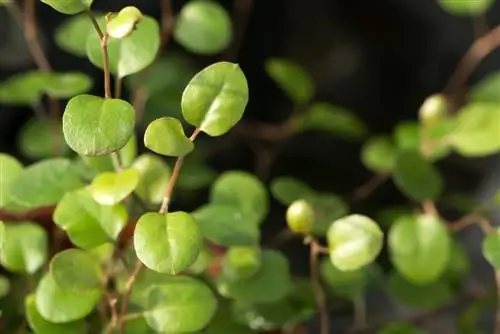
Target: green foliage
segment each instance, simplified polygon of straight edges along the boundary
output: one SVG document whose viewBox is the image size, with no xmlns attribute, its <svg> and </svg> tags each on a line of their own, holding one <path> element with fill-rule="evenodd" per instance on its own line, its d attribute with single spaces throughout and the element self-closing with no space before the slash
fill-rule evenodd
<svg viewBox="0 0 500 334">
<path fill-rule="evenodd" d="M 482 247 L 483 255 L 491 264 L 495 269 L 500 269 L 500 234 L 498 229 L 493 232 L 487 235 L 483 242 Z"/>
<path fill-rule="evenodd" d="M 17 139 L 18 146 L 23 155 L 31 159 L 35 159 L 36 160 L 46 158 L 53 157 L 58 153 L 61 155 L 67 155 L 70 151 L 64 138 L 61 127 L 61 122 L 48 119 L 41 120 L 38 118 L 32 118 L 21 129 Z"/>
<path fill-rule="evenodd" d="M 119 203 L 133 192 L 139 181 L 139 173 L 136 169 L 130 168 L 116 173 L 112 172 L 106 172 L 97 176 L 88 187 L 89 192 L 97 203 L 104 205 L 113 205 Z"/>
<path fill-rule="evenodd" d="M 264 66 L 267 73 L 276 83 L 292 101 L 298 104 L 303 104 L 309 101 L 315 95 L 315 84 L 308 72 L 303 69 L 300 65 L 293 61 L 287 59 L 275 58 L 269 58 Z"/>
<path fill-rule="evenodd" d="M 224 257 L 223 268 L 224 276 L 229 280 L 233 281 L 250 278 L 250 277 L 254 276 L 261 267 L 262 263 L 261 254 L 261 250 L 255 246 L 251 247 L 245 246 L 236 246 L 228 249 L 228 250 Z"/>
<path fill-rule="evenodd" d="M 133 6 L 127 6 L 119 12 L 111 19 L 107 22 L 107 26 L 106 28 L 107 32 L 111 37 L 119 39 L 129 36 L 135 28 L 137 24 L 143 16 L 139 9 Z"/>
<path fill-rule="evenodd" d="M 396 149 L 394 144 L 389 137 L 383 136 L 377 136 L 368 140 L 364 145 L 362 149 L 361 156 L 361 160 L 364 165 L 369 169 L 377 173 L 389 173 L 393 171 L 395 162 Z"/>
<path fill-rule="evenodd" d="M 368 277 L 366 268 L 360 268 L 355 270 L 345 271 L 340 270 L 336 267 L 326 257 L 321 261 L 320 268 L 321 276 L 328 290 L 330 290 L 334 295 L 350 299 L 355 299 L 360 297 L 364 292 L 368 284 Z"/>
<path fill-rule="evenodd" d="M 168 164 L 159 157 L 148 153 L 146 153 L 138 157 L 132 164 L 132 168 L 138 171 L 139 175 L 139 179 L 136 188 L 136 192 L 140 197 L 140 198 L 149 203 L 156 204 L 161 203 L 167 188 L 167 183 L 170 178 L 171 170 Z"/>
<path fill-rule="evenodd" d="M 63 14 L 72 15 L 89 9 L 93 2 L 93 0 L 40 0 L 44 3 L 50 6 L 57 11 Z"/>
<path fill-rule="evenodd" d="M 288 227 L 293 233 L 307 234 L 311 232 L 314 226 L 315 214 L 314 210 L 308 202 L 304 200 L 295 200 L 288 208 L 286 214 L 286 219 Z"/>
<path fill-rule="evenodd" d="M 163 117 L 155 120 L 148 125 L 144 137 L 144 143 L 147 148 L 159 154 L 169 156 L 183 156 L 194 150 L 194 144 L 186 137 L 181 123 L 178 119 L 170 117 Z"/>
<path fill-rule="evenodd" d="M 438 2 L 441 7 L 446 11 L 451 14 L 461 16 L 478 16 L 484 14 L 490 7 L 494 2 L 493 0 L 477 0 L 473 1 L 453 0 L 439 0 Z"/>
<path fill-rule="evenodd" d="M 6 154 L 0 154 L 0 208 L 5 206 L 9 202 L 11 190 L 12 186 L 21 174 L 23 170 L 23 166 L 18 160 L 13 157 Z"/>
</svg>

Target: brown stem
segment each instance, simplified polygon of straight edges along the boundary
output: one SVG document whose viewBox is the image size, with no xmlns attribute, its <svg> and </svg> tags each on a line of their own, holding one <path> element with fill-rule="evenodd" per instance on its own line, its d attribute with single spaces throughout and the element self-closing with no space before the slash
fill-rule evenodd
<svg viewBox="0 0 500 334">
<path fill-rule="evenodd" d="M 370 179 L 365 183 L 356 189 L 352 192 L 351 197 L 353 201 L 360 201 L 365 199 L 371 195 L 374 191 L 388 179 L 388 175 L 382 174 L 377 174 Z"/>
<path fill-rule="evenodd" d="M 105 98 L 111 98 L 111 87 L 110 78 L 109 61 L 108 48 L 107 46 L 109 38 L 109 34 L 108 36 L 107 32 L 101 40 L 101 47 L 103 56 L 104 78 L 105 94 Z"/>
<path fill-rule="evenodd" d="M 121 77 L 116 77 L 114 84 L 114 98 L 115 98 L 119 99 L 121 95 L 123 82 L 123 78 Z"/>
<path fill-rule="evenodd" d="M 107 278 L 103 280 L 103 288 L 105 295 L 105 297 L 109 307 L 111 315 L 111 326 L 107 327 L 106 333 L 112 333 L 112 328 L 113 330 L 116 326 L 118 322 L 118 317 L 117 300 L 115 296 L 107 290 L 107 282 L 108 278 Z"/>
<path fill-rule="evenodd" d="M 439 214 L 434 202 L 429 200 L 428 201 L 424 201 L 422 204 L 423 213 L 431 215 L 435 217 L 439 217 Z"/>
<path fill-rule="evenodd" d="M 24 8 L 24 33 L 27 44 L 31 54 L 38 68 L 46 72 L 52 72 L 52 69 L 48 61 L 38 40 L 37 33 L 37 25 L 36 21 L 35 8 L 36 4 L 35 0 L 26 0 Z"/>
<path fill-rule="evenodd" d="M 119 322 L 120 330 L 120 334 L 125 334 L 125 319 L 129 302 L 130 296 L 134 285 L 138 276 L 143 268 L 142 262 L 138 259 L 136 262 L 134 269 L 132 273 L 127 281 L 125 286 L 125 290 L 121 307 L 121 314 Z"/>
<path fill-rule="evenodd" d="M 478 225 L 482 229 L 485 234 L 491 233 L 495 230 L 488 221 L 488 220 L 481 216 L 476 214 L 471 214 L 461 218 L 461 219 L 455 222 L 448 224 L 448 228 L 452 231 L 459 231 L 469 226 Z"/>
<path fill-rule="evenodd" d="M 102 41 L 104 38 L 104 34 L 99 25 L 94 15 L 91 11 L 90 9 L 86 11 L 86 12 L 89 17 L 94 28 L 98 35 L 100 40 Z"/>
<path fill-rule="evenodd" d="M 124 168 L 123 162 L 121 156 L 120 151 L 116 151 L 111 154 L 111 157 L 112 161 L 115 171 L 122 171 Z"/>
<path fill-rule="evenodd" d="M 159 50 L 161 50 L 165 47 L 169 40 L 173 29 L 174 23 L 174 18 L 171 4 L 171 0 L 161 0 L 161 31 L 160 46 Z"/>
<path fill-rule="evenodd" d="M 319 268 L 318 259 L 318 255 L 323 252 L 323 247 L 319 245 L 315 239 L 311 236 L 309 236 L 310 250 L 310 271 L 311 279 L 313 286 L 317 310 L 318 310 L 320 318 L 320 334 L 329 334 L 329 328 L 328 313 L 326 308 L 324 292 L 320 280 Z"/>
</svg>

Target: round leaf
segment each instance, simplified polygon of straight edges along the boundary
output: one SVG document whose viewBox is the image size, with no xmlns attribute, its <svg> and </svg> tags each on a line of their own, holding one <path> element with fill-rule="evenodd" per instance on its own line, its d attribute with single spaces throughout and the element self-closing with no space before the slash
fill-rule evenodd
<svg viewBox="0 0 500 334">
<path fill-rule="evenodd" d="M 113 206 L 105 206 L 101 205 L 94 200 L 86 188 L 84 188 L 66 194 L 58 204 L 54 212 L 53 219 L 56 224 L 67 233 L 72 243 L 81 248 L 86 249 L 92 248 L 117 239 L 119 234 L 127 222 L 128 216 L 126 209 L 121 203 Z"/>
<path fill-rule="evenodd" d="M 45 3 L 57 11 L 64 14 L 71 15 L 76 14 L 89 9 L 91 7 L 93 0 L 41 0 L 41 2 Z"/>
<path fill-rule="evenodd" d="M 298 199 L 311 197 L 315 192 L 306 184 L 301 181 L 295 179 L 291 177 L 280 177 L 272 181 L 270 189 L 272 194 L 280 203 L 288 206 Z"/>
<path fill-rule="evenodd" d="M 139 9 L 133 6 L 128 6 L 123 9 L 107 23 L 107 32 L 111 37 L 119 39 L 123 38 L 129 35 L 133 31 L 136 26 L 137 22 L 142 18 L 142 14 Z"/>
<path fill-rule="evenodd" d="M 188 214 L 184 212 L 175 212 L 166 214 L 156 213 L 145 213 L 138 221 L 134 233 L 134 245 L 137 256 L 145 266 L 158 272 L 174 275 L 186 269 L 195 262 L 202 248 L 202 238 L 196 221 Z"/>
<path fill-rule="evenodd" d="M 183 92 L 181 105 L 183 116 L 188 123 L 196 127 L 211 136 L 219 136 L 224 134 L 230 130 L 242 117 L 247 104 L 249 95 L 247 81 L 245 76 L 238 64 L 226 62 L 218 62 L 207 67 L 193 77 Z"/>
<path fill-rule="evenodd" d="M 451 14 L 459 16 L 478 16 L 484 14 L 491 6 L 494 2 L 494 0 L 476 0 L 472 1 L 456 0 L 439 0 L 438 3 L 443 9 Z"/>
<path fill-rule="evenodd" d="M 88 95 L 80 95 L 71 99 L 67 105 L 63 117 L 63 130 L 66 141 L 71 148 L 76 152 L 82 155 L 106 155 L 116 151 L 124 147 L 134 133 L 135 121 L 135 112 L 132 106 L 126 101 L 117 99 L 104 99 L 96 96 Z"/>
<path fill-rule="evenodd" d="M 215 314 L 217 307 L 217 301 L 211 289 L 203 283 L 193 278 L 179 276 L 181 277 L 172 277 L 159 284 L 155 285 L 150 291 L 148 298 L 148 304 L 147 309 L 143 314 L 149 326 L 157 332 L 166 333 L 187 333 L 200 331 L 207 325 Z"/>
<path fill-rule="evenodd" d="M 70 17 L 62 22 L 55 30 L 54 40 L 59 48 L 71 54 L 81 57 L 86 56 L 86 44 L 89 33 L 96 34 L 87 13 L 83 13 Z M 98 21 L 103 21 L 105 16 L 94 14 L 98 19 Z"/>
<path fill-rule="evenodd" d="M 418 151 L 414 150 L 404 150 L 399 152 L 396 157 L 394 173 L 393 174 L 393 178 L 396 185 L 401 192 L 410 198 L 416 201 L 433 200 L 441 194 L 443 186 L 443 182 L 439 173 L 430 162 L 424 159 Z"/>
<path fill-rule="evenodd" d="M 229 248 L 224 257 L 223 266 L 224 276 L 231 280 L 248 279 L 258 272 L 261 266 L 261 250 L 257 247 L 238 246 Z"/>
<path fill-rule="evenodd" d="M 27 105 L 31 106 L 39 102 L 44 91 L 45 82 L 47 78 L 47 74 L 39 71 L 28 71 L 11 77 L 0 83 L 0 102 L 6 104 L 23 105 Z"/>
<path fill-rule="evenodd" d="M 62 132 L 62 125 L 60 121 L 36 118 L 31 118 L 21 129 L 17 139 L 18 145 L 21 152 L 27 157 L 33 159 L 41 159 L 55 156 L 58 152 L 60 155 L 66 155 L 70 151 L 67 145 Z"/>
<path fill-rule="evenodd" d="M 67 249 L 55 255 L 50 262 L 50 273 L 56 285 L 63 290 L 84 293 L 87 291 L 95 290 L 100 288 L 102 272 L 98 261 L 96 261 L 97 258 L 79 249 Z"/>
<path fill-rule="evenodd" d="M 139 173 L 136 169 L 130 168 L 117 173 L 109 172 L 102 173 L 94 179 L 88 189 L 94 200 L 103 205 L 113 205 L 119 203 L 133 192 L 139 181 Z"/>
<path fill-rule="evenodd" d="M 487 234 L 482 244 L 482 248 L 483 254 L 486 259 L 496 270 L 500 269 L 500 230 L 496 229 L 491 233 Z"/>
<path fill-rule="evenodd" d="M 170 167 L 158 156 L 150 154 L 143 154 L 132 164 L 132 168 L 139 172 L 139 180 L 136 189 L 137 194 L 148 203 L 157 204 L 161 203 L 165 195 L 168 185 L 168 180 L 170 179 L 171 173 Z"/>
<path fill-rule="evenodd" d="M 187 138 L 181 123 L 178 119 L 171 117 L 164 117 L 157 119 L 148 125 L 144 135 L 144 143 L 147 148 L 159 154 L 169 156 L 175 156 L 177 157 L 186 155 L 194 149 L 194 145 L 192 141 Z"/>
<path fill-rule="evenodd" d="M 420 124 L 417 122 L 402 122 L 397 125 L 394 131 L 394 140 L 398 149 L 403 150 L 407 149 L 414 150 L 420 150 L 421 136 L 420 134 L 421 130 Z"/>
<path fill-rule="evenodd" d="M 327 288 L 329 288 L 335 295 L 351 299 L 355 299 L 361 296 L 365 290 L 368 284 L 368 279 L 365 268 L 349 271 L 342 271 L 335 267 L 329 259 L 325 258 L 320 262 L 320 270 L 321 276 Z"/>
<path fill-rule="evenodd" d="M 365 167 L 377 173 L 388 173 L 392 172 L 394 165 L 396 150 L 393 143 L 388 137 L 384 136 L 378 136 L 368 140 L 364 145 L 362 149 L 361 156 L 361 160 Z"/>
<path fill-rule="evenodd" d="M 229 45 L 232 35 L 231 19 L 226 11 L 221 5 L 214 1 L 207 1 L 195 0 L 187 3 L 182 9 L 177 17 L 173 33 L 175 39 L 181 45 L 191 52 L 204 55 L 208 55 L 215 54 L 224 50 Z"/>
<path fill-rule="evenodd" d="M 305 103 L 311 99 L 315 93 L 315 85 L 313 80 L 309 73 L 304 70 L 299 64 L 291 60 L 276 58 L 269 58 L 265 64 L 265 69 L 267 73 L 293 102 L 301 104 Z"/>
<path fill-rule="evenodd" d="M 447 268 L 451 254 L 452 240 L 444 222 L 430 215 L 421 215 L 417 216 L 404 216 L 399 218 L 391 228 L 388 237 L 388 243 L 392 261 L 399 272 L 408 280 L 415 284 L 426 284 L 434 282 L 442 275 Z"/>
<path fill-rule="evenodd" d="M 63 98 L 69 98 L 79 94 L 85 93 L 89 91 L 92 87 L 92 82 L 91 78 L 87 75 L 83 73 L 79 72 L 67 72 L 63 73 L 51 73 L 48 77 L 44 84 L 45 90 L 47 94 L 54 97 Z"/>
<path fill-rule="evenodd" d="M 343 271 L 356 270 L 373 262 L 380 252 L 382 247 L 383 239 L 383 234 L 376 222 L 369 218 L 358 214 L 354 214 L 333 222 L 327 232 L 328 247 L 330 251 L 330 258 L 334 266 Z"/>
<path fill-rule="evenodd" d="M 11 156 L 6 154 L 0 153 L 0 208 L 4 206 L 9 202 L 10 196 L 11 188 L 17 178 L 21 175 L 23 168 L 22 164 L 18 160 Z"/>
<path fill-rule="evenodd" d="M 56 283 L 50 274 L 46 274 L 41 279 L 36 290 L 36 307 L 41 316 L 46 320 L 53 323 L 69 323 L 84 318 L 92 312 L 101 297 L 101 291 L 97 289 L 93 290 L 88 290 L 84 293 L 61 289 Z"/>
<path fill-rule="evenodd" d="M 23 223 L 9 224 L 5 226 L 2 235 L 3 242 L 0 248 L 0 255 L 1 264 L 7 269 L 12 272 L 33 274 L 44 264 L 47 258 L 48 246 L 48 237 L 46 231 L 40 226 L 34 223 L 24 222 Z"/>
</svg>

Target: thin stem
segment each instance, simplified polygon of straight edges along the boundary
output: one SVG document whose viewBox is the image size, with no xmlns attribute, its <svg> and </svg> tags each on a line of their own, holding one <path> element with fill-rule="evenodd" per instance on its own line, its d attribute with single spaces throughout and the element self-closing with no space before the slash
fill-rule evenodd
<svg viewBox="0 0 500 334">
<path fill-rule="evenodd" d="M 370 179 L 365 183 L 353 191 L 351 195 L 353 201 L 360 201 L 368 197 L 380 186 L 388 179 L 388 176 L 384 174 L 377 174 Z"/>
<path fill-rule="evenodd" d="M 24 8 L 24 33 L 27 44 L 31 54 L 38 68 L 46 72 L 52 72 L 52 69 L 48 61 L 38 40 L 37 33 L 37 28 L 35 10 L 36 3 L 35 0 L 26 0 Z"/>
<path fill-rule="evenodd" d="M 233 38 L 231 44 L 224 54 L 224 58 L 227 60 L 232 60 L 238 58 L 238 54 L 241 47 L 242 41 L 247 29 L 250 14 L 253 8 L 253 4 L 254 0 L 239 0 L 234 2 L 233 9 Z"/>
<path fill-rule="evenodd" d="M 107 45 L 109 37 L 110 36 L 106 33 L 102 39 L 101 40 L 101 47 L 103 56 L 104 78 L 105 94 L 105 98 L 111 98 L 111 86 L 110 77 L 109 62 L 109 58 Z"/>
<path fill-rule="evenodd" d="M 160 50 L 164 48 L 168 42 L 170 38 L 174 24 L 174 18 L 171 4 L 171 0 L 161 0 L 161 35 L 159 52 L 161 52 Z"/>
<path fill-rule="evenodd" d="M 427 214 L 431 215 L 435 217 L 439 217 L 439 214 L 434 202 L 429 200 L 422 203 L 422 208 L 424 213 Z"/>
<path fill-rule="evenodd" d="M 127 311 L 128 306 L 131 293 L 134 285 L 138 276 L 143 268 L 142 262 L 138 259 L 136 262 L 134 269 L 132 273 L 127 281 L 125 286 L 125 290 L 121 307 L 121 314 L 119 322 L 120 328 L 120 334 L 125 334 L 125 318 Z"/>
<path fill-rule="evenodd" d="M 124 167 L 122 159 L 120 153 L 120 151 L 116 151 L 111 154 L 111 157 L 114 168 L 116 171 L 120 171 L 124 169 Z"/>
<path fill-rule="evenodd" d="M 483 231 L 486 234 L 493 232 L 494 229 L 488 221 L 488 220 L 481 216 L 476 214 L 471 214 L 461 218 L 461 219 L 455 222 L 448 224 L 448 228 L 452 231 L 459 231 L 469 226 L 478 225 Z"/>
<path fill-rule="evenodd" d="M 123 78 L 121 77 L 116 77 L 115 81 L 114 82 L 114 98 L 120 98 L 122 90 L 123 82 Z"/>
<path fill-rule="evenodd" d="M 100 40 L 102 40 L 104 39 L 104 35 L 94 15 L 90 9 L 89 8 L 86 12 L 90 19 L 92 24 L 98 35 Z"/>
<path fill-rule="evenodd" d="M 308 239 L 310 240 L 310 273 L 313 286 L 317 309 L 319 313 L 320 319 L 320 334 L 329 334 L 329 326 L 328 315 L 325 303 L 325 298 L 323 289 L 321 285 L 320 279 L 318 259 L 318 255 L 322 252 L 323 247 L 319 246 L 315 239 L 309 235 Z"/>
</svg>

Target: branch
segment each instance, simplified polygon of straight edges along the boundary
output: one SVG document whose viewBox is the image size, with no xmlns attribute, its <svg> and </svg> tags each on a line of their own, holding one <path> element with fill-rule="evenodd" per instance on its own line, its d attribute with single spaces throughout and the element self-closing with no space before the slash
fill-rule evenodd
<svg viewBox="0 0 500 334">
<path fill-rule="evenodd" d="M 354 190 L 351 195 L 352 200 L 356 202 L 363 200 L 370 196 L 374 191 L 386 181 L 388 180 L 389 176 L 384 174 L 375 175 L 365 183 L 359 187 Z"/>
<path fill-rule="evenodd" d="M 52 72 L 52 69 L 48 61 L 38 40 L 37 33 L 37 25 L 36 21 L 35 8 L 36 4 L 35 0 L 26 0 L 24 10 L 24 34 L 28 47 L 33 58 L 38 68 L 45 72 Z"/>
</svg>

